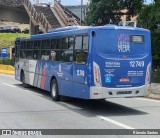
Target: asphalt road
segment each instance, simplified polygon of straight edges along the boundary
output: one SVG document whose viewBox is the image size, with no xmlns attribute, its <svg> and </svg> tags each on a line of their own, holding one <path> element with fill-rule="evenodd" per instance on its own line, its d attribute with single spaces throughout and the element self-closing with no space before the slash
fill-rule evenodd
<svg viewBox="0 0 160 138">
<path fill-rule="evenodd" d="M 129 98 L 109 99 L 105 101 L 88 101 L 84 100 L 63 98 L 62 102 L 56 102 L 52 101 L 48 92 L 35 88 L 23 88 L 20 82 L 16 81 L 13 76 L 5 75 L 0 74 L 0 129 L 160 129 L 160 101 L 144 98 Z M 118 135 L 114 137 L 119 137 Z"/>
</svg>

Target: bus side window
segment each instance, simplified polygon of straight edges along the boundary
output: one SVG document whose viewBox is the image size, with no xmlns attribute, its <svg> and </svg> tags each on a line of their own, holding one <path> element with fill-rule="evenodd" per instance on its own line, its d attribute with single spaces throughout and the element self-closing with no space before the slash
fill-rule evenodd
<svg viewBox="0 0 160 138">
<path fill-rule="evenodd" d="M 56 52 L 52 50 L 51 51 L 50 60 L 52 61 L 56 61 Z"/>
<path fill-rule="evenodd" d="M 41 58 L 43 60 L 49 60 L 50 59 L 50 55 L 51 51 L 49 50 L 51 47 L 51 40 L 49 39 L 44 39 L 46 40 L 42 40 L 42 45 Z"/>
<path fill-rule="evenodd" d="M 32 59 L 33 53 L 33 51 L 31 50 L 26 50 L 26 58 L 28 59 Z"/>
<path fill-rule="evenodd" d="M 15 44 L 15 53 L 16 63 L 18 61 L 20 50 L 19 49 L 20 41 L 16 41 Z"/>
<path fill-rule="evenodd" d="M 75 57 L 76 58 L 74 58 L 76 63 L 85 64 L 87 59 L 88 53 L 88 36 L 77 36 L 75 40 L 75 55 L 74 53 Z"/>
<path fill-rule="evenodd" d="M 74 38 L 72 37 L 67 38 L 63 39 L 62 48 L 62 61 L 67 62 L 73 62 L 73 52 L 74 42 Z"/>
<path fill-rule="evenodd" d="M 41 57 L 41 53 L 40 49 L 41 45 L 41 41 L 40 40 L 36 40 L 30 44 L 34 45 L 33 46 L 33 59 L 40 59 Z"/>
<path fill-rule="evenodd" d="M 26 51 L 24 50 L 20 50 L 20 58 L 26 58 Z"/>
<path fill-rule="evenodd" d="M 89 46 L 88 42 L 89 44 L 88 36 L 83 36 L 83 50 L 87 50 L 88 52 L 88 44 Z"/>
<path fill-rule="evenodd" d="M 58 38 L 54 38 L 52 39 L 51 40 L 51 47 L 50 60 L 53 61 L 60 61 L 61 57 L 60 44 L 60 40 L 62 40 Z"/>
<path fill-rule="evenodd" d="M 85 63 L 86 61 L 86 53 L 82 50 L 78 52 L 77 50 L 76 55 L 76 62 L 79 63 Z"/>
<path fill-rule="evenodd" d="M 33 59 L 40 59 L 41 57 L 41 51 L 39 50 L 33 50 Z"/>
<path fill-rule="evenodd" d="M 41 55 L 41 59 L 44 60 L 49 60 L 49 56 L 51 51 L 49 50 L 42 50 Z"/>
</svg>

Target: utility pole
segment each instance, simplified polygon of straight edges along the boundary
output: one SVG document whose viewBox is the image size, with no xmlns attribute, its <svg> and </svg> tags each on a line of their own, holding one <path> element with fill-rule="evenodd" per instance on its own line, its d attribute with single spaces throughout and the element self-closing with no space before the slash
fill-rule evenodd
<svg viewBox="0 0 160 138">
<path fill-rule="evenodd" d="M 81 0 L 81 16 L 80 21 L 80 25 L 82 25 L 82 12 L 83 0 Z"/>
</svg>

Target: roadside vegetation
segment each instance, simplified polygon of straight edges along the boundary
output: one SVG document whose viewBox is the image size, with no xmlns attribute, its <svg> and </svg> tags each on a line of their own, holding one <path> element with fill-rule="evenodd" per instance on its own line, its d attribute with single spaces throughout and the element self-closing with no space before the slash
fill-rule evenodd
<svg viewBox="0 0 160 138">
<path fill-rule="evenodd" d="M 159 69 L 154 69 L 152 72 L 152 82 L 155 83 L 160 83 L 160 69 L 158 68 Z"/>
<path fill-rule="evenodd" d="M 29 34 L 15 33 L 0 33 L 0 47 L 9 47 L 13 46 L 16 38 L 19 37 L 25 36 L 23 37 L 28 36 L 29 36 Z"/>
<path fill-rule="evenodd" d="M 15 33 L 0 33 L 0 54 L 1 52 L 1 48 L 4 47 L 10 48 L 10 47 L 14 45 L 15 39 L 18 37 L 24 37 L 29 36 L 29 34 Z M 9 58 L 2 59 L 1 57 L 1 53 L 0 56 L 0 64 L 11 65 L 15 66 L 14 65 L 14 57 L 11 61 Z"/>
<path fill-rule="evenodd" d="M 153 64 L 152 68 L 153 66 L 152 77 L 152 81 L 155 83 L 160 83 L 160 31 L 154 31 L 154 33 L 153 31 L 151 35 L 152 39 L 152 66 Z"/>
</svg>

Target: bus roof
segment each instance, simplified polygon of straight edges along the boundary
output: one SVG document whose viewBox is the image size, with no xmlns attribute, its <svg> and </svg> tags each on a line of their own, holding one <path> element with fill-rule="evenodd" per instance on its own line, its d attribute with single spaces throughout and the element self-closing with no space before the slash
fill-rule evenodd
<svg viewBox="0 0 160 138">
<path fill-rule="evenodd" d="M 77 34 L 84 33 L 88 33 L 88 32 L 97 30 L 101 29 L 116 30 L 130 30 L 145 31 L 149 32 L 149 30 L 142 28 L 135 27 L 125 26 L 119 26 L 108 24 L 110 25 L 98 26 L 71 26 L 63 27 L 55 29 L 49 30 L 49 32 L 47 33 L 42 34 L 32 35 L 28 37 L 17 37 L 16 40 L 20 40 L 33 39 L 39 39 L 48 37 L 52 37 L 68 35 Z"/>
</svg>

